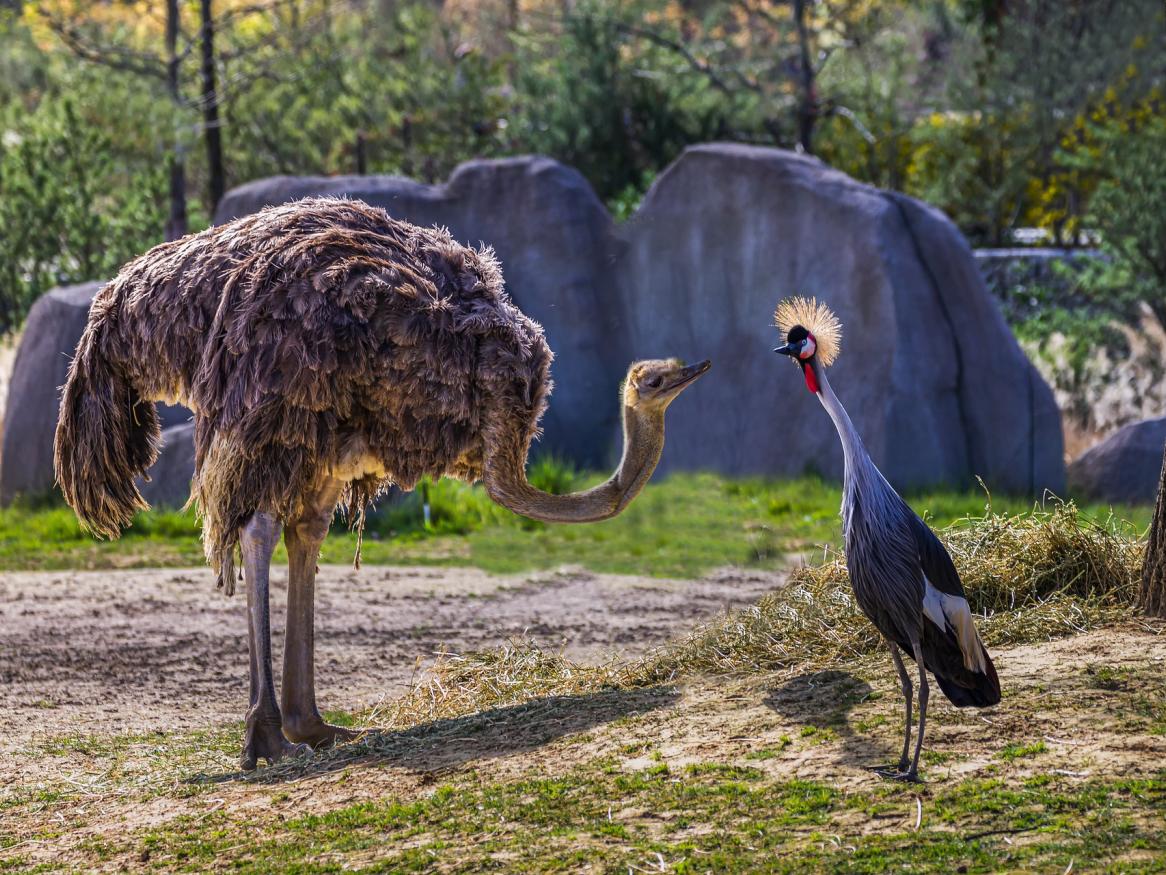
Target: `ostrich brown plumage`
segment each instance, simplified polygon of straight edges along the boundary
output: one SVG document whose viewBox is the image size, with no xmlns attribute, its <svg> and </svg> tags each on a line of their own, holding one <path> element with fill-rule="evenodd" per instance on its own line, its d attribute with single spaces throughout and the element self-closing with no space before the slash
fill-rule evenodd
<svg viewBox="0 0 1166 875">
<path fill-rule="evenodd" d="M 160 428 L 153 401 L 181 402 L 194 411 L 196 459 L 192 493 L 202 516 L 205 553 L 226 593 L 234 592 L 236 551 L 241 552 L 248 587 L 251 695 L 242 765 L 252 769 L 260 757 L 274 762 L 302 741 L 315 746 L 352 733 L 323 723 L 316 706 L 313 673 L 313 607 L 316 559 L 336 508 L 342 506 L 359 528 L 368 503 L 391 484 L 410 490 L 423 476 L 484 480 L 491 498 L 518 513 L 546 521 L 587 522 L 616 516 L 644 486 L 663 450 L 665 409 L 678 393 L 707 370 L 708 363 L 687 367 L 674 360 L 634 363 L 623 386 L 625 449 L 619 469 L 607 482 L 579 494 L 556 496 L 537 491 L 526 479 L 525 463 L 549 394 L 552 355 L 539 326 L 512 305 L 492 251 L 463 248 L 445 230 L 417 228 L 357 200 L 309 199 L 267 210 L 158 247 L 127 265 L 96 297 L 67 378 L 56 435 L 55 470 L 65 498 L 90 530 L 112 539 L 146 506 L 134 482 L 156 460 Z M 271 666 L 268 572 L 281 525 L 289 555 L 289 597 L 281 709 L 275 698 Z"/>
</svg>

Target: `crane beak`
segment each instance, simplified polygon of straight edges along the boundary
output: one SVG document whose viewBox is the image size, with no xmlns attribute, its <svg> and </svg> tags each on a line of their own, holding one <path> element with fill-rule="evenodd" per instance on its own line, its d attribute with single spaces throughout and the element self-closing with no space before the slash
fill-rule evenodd
<svg viewBox="0 0 1166 875">
<path fill-rule="evenodd" d="M 785 344 L 772 350 L 776 353 L 792 357 L 796 355 L 796 351 L 790 343 Z"/>
</svg>

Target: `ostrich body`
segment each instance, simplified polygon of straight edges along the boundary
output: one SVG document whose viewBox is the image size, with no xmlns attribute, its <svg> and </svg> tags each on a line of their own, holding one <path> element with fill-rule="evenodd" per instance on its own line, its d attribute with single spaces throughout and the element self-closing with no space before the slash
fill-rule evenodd
<svg viewBox="0 0 1166 875">
<path fill-rule="evenodd" d="M 842 507 L 844 550 L 850 580 L 859 607 L 883 635 L 898 672 L 905 701 L 905 735 L 898 771 L 885 773 L 892 777 L 918 782 L 918 765 L 924 737 L 929 690 L 926 671 L 931 671 L 944 694 L 956 707 L 988 707 L 1000 702 L 999 681 L 991 659 L 979 637 L 959 574 L 941 541 L 892 488 L 870 458 L 855 427 L 830 385 L 825 370 L 837 354 L 841 327 L 832 313 L 814 300 L 794 299 L 781 303 L 776 314 L 777 325 L 786 335 L 786 343 L 774 351 L 791 356 L 802 369 L 808 389 L 817 396 L 836 427 L 844 451 L 844 481 Z M 900 652 L 915 660 L 919 673 L 919 722 L 913 758 L 909 759 L 912 724 L 912 684 Z"/>
<path fill-rule="evenodd" d="M 525 462 L 550 390 L 551 352 L 538 325 L 512 305 L 492 251 L 463 248 L 443 230 L 417 228 L 359 201 L 309 199 L 258 213 L 155 248 L 129 264 L 95 298 L 64 389 L 55 445 L 55 470 L 65 498 L 92 532 L 115 538 L 145 504 L 134 482 L 156 460 L 160 430 L 153 401 L 181 402 L 194 411 L 196 461 L 191 493 L 202 515 L 205 553 L 226 593 L 234 592 L 236 551 L 241 553 L 247 585 L 251 692 L 242 767 L 352 735 L 321 720 L 314 692 L 313 604 L 317 555 L 338 505 L 359 529 L 367 504 L 391 484 L 409 490 L 424 476 L 484 480 L 491 499 L 520 514 L 545 521 L 588 522 L 617 515 L 647 483 L 663 449 L 665 409 L 678 393 L 707 370 L 708 363 L 686 367 L 674 360 L 634 363 L 622 390 L 625 443 L 621 465 L 608 481 L 582 493 L 554 496 L 537 490 L 526 481 Z M 277 705 L 272 674 L 268 598 L 270 561 L 282 529 L 289 557 L 289 590 L 281 700 Z"/>
</svg>

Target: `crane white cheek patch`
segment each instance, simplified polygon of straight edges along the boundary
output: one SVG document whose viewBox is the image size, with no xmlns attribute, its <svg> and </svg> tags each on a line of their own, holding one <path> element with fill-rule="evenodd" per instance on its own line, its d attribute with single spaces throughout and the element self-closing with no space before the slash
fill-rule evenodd
<svg viewBox="0 0 1166 875">
<path fill-rule="evenodd" d="M 972 672 L 987 673 L 981 644 L 968 603 L 965 598 L 945 594 L 936 589 L 925 579 L 925 590 L 923 606 L 924 613 L 939 629 L 952 628 L 962 653 L 964 666 Z"/>
</svg>

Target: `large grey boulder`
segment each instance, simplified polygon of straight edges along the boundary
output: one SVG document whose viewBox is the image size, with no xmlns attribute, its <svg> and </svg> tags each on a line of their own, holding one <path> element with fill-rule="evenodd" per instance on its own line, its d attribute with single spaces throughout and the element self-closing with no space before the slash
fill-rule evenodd
<svg viewBox="0 0 1166 875">
<path fill-rule="evenodd" d="M 157 460 L 148 472 L 150 480 L 138 483 L 144 499 L 153 507 L 180 508 L 188 501 L 194 469 L 195 454 L 193 421 L 164 429 L 162 433 L 162 446 Z"/>
<path fill-rule="evenodd" d="M 65 381 L 72 354 L 86 324 L 90 303 L 102 283 L 93 282 L 53 289 L 41 297 L 32 308 L 23 330 L 7 394 L 0 445 L 0 503 L 7 504 L 20 495 L 38 497 L 50 491 L 53 484 L 53 442 L 59 406 L 59 388 Z"/>
<path fill-rule="evenodd" d="M 1166 443 L 1166 416 L 1129 424 L 1079 456 L 1070 464 L 1068 472 L 1069 483 L 1074 493 L 1096 500 L 1132 504 L 1151 503 L 1155 501 Z"/>
<path fill-rule="evenodd" d="M 476 246 L 484 241 L 494 248 L 502 262 L 508 289 L 518 308 L 542 324 L 555 357 L 552 372 L 556 388 L 543 423 L 544 434 L 538 448 L 573 459 L 580 465 L 597 466 L 610 462 L 610 437 L 619 424 L 618 386 L 629 362 L 616 286 L 610 272 L 614 242 L 612 218 L 579 171 L 544 157 L 523 157 L 492 161 L 473 161 L 460 166 L 445 185 L 429 186 L 395 176 L 360 176 L 308 178 L 278 177 L 256 181 L 227 192 L 213 218 L 218 224 L 272 205 L 309 196 L 349 196 L 386 209 L 392 216 L 422 226 L 443 225 L 462 243 Z"/>
<path fill-rule="evenodd" d="M 946 484 L 969 488 L 978 475 L 993 489 L 1010 492 L 1063 491 L 1065 485 L 1059 412 L 1048 388 L 1027 361 L 987 291 L 968 245 L 946 216 L 920 202 L 865 186 L 813 159 L 778 150 L 715 143 L 688 149 L 655 183 L 633 220 L 621 232 L 627 249 L 616 268 L 635 356 L 676 355 L 712 358 L 715 369 L 673 406 L 662 470 L 711 469 L 730 474 L 795 475 L 814 470 L 836 480 L 842 473 L 842 454 L 831 423 L 792 365 L 770 352 L 778 340 L 771 318 L 777 299 L 790 294 L 814 295 L 832 305 L 844 324 L 843 351 L 829 378 L 884 473 L 900 489 Z"/>
<path fill-rule="evenodd" d="M 90 282 L 51 290 L 34 303 L 22 332 L 8 388 L 3 418 L 3 432 L 0 436 L 0 505 L 10 504 L 18 495 L 37 499 L 53 489 L 53 443 L 59 409 L 59 388 L 64 384 L 71 359 L 87 321 L 90 304 L 103 282 Z M 184 421 L 191 415 L 183 408 L 160 405 L 159 409 L 164 427 Z"/>
</svg>

